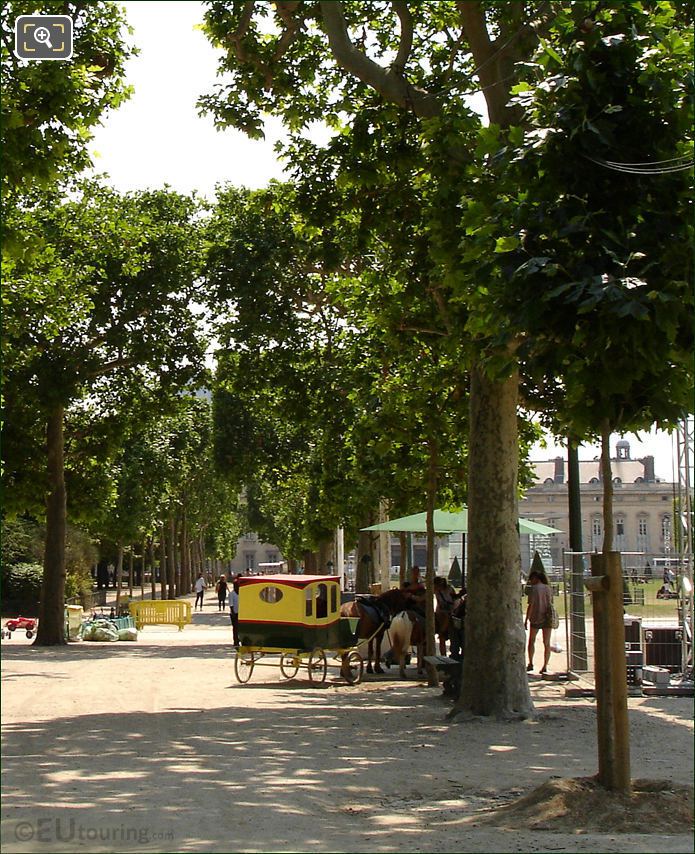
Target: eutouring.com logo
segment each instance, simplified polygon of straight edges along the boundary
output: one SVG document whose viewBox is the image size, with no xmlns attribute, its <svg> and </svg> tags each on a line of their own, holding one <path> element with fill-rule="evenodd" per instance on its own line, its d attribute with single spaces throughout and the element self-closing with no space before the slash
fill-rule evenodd
<svg viewBox="0 0 695 854">
<path fill-rule="evenodd" d="M 124 825 L 91 825 L 83 824 L 74 819 L 48 818 L 40 818 L 35 821 L 20 821 L 15 825 L 14 835 L 17 842 L 49 843 L 98 842 L 116 844 L 129 842 L 143 845 L 158 841 L 172 841 L 174 837 L 173 831 L 159 831 L 144 827 L 131 827 Z"/>
<path fill-rule="evenodd" d="M 71 17 L 66 15 L 24 15 L 18 17 L 15 22 L 15 54 L 19 59 L 33 61 L 56 60 L 68 60 L 72 58 L 73 50 L 73 21 Z"/>
</svg>

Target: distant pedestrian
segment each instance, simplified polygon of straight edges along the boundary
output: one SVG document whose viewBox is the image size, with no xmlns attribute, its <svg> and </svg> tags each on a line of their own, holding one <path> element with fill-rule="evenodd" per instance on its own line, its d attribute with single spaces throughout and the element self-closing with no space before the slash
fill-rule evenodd
<svg viewBox="0 0 695 854">
<path fill-rule="evenodd" d="M 465 628 L 466 602 L 467 596 L 465 587 L 462 587 L 456 598 L 454 606 L 451 615 L 451 620 L 449 632 L 450 646 L 450 657 L 456 660 L 462 660 L 465 648 Z"/>
<path fill-rule="evenodd" d="M 198 577 L 194 585 L 194 589 L 196 594 L 196 599 L 194 605 L 194 611 L 199 603 L 201 612 L 203 607 L 203 602 L 204 592 L 207 586 L 203 573 L 199 573 Z"/>
<path fill-rule="evenodd" d="M 442 656 L 446 656 L 446 642 L 449 638 L 450 623 L 450 619 L 455 603 L 455 590 L 447 581 L 444 577 L 438 576 L 434 579 L 435 607 L 435 632 L 437 633 L 439 641 L 439 651 Z"/>
<path fill-rule="evenodd" d="M 228 587 L 225 575 L 221 575 L 216 585 L 216 591 L 218 599 L 218 610 L 222 612 L 225 608 L 228 594 Z"/>
<path fill-rule="evenodd" d="M 528 660 L 527 671 L 533 671 L 533 662 L 535 642 L 538 631 L 542 631 L 544 650 L 544 663 L 540 673 L 546 673 L 551 651 L 552 617 L 551 609 L 552 601 L 552 590 L 549 585 L 545 572 L 534 570 L 529 574 L 528 603 L 525 619 L 525 628 L 530 627 L 528 646 Z"/>
<path fill-rule="evenodd" d="M 238 648 L 240 644 L 238 629 L 239 597 L 238 593 L 239 589 L 238 576 L 233 582 L 229 593 L 228 600 L 230 611 L 230 617 L 233 634 L 233 645 Z"/>
</svg>

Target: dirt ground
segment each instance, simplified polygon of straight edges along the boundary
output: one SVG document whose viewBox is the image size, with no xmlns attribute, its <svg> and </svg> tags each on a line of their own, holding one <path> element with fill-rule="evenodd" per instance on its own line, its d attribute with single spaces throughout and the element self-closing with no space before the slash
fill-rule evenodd
<svg viewBox="0 0 695 854">
<path fill-rule="evenodd" d="M 511 804 L 545 783 L 567 792 L 566 778 L 587 778 L 596 772 L 595 703 L 590 699 L 565 699 L 563 684 L 530 678 L 539 719 L 522 723 L 446 721 L 449 702 L 417 680 L 399 681 L 394 668 L 384 677 L 369 677 L 359 686 L 347 686 L 332 666 L 325 685 L 283 681 L 277 667 L 256 670 L 247 686 L 236 684 L 228 616 L 216 612 L 211 601 L 183 632 L 163 627 L 145 628 L 136 644 L 77 643 L 58 649 L 37 649 L 17 634 L 2 644 L 2 851 L 7 852 L 120 851 L 283 852 L 692 852 L 693 833 L 670 832 L 670 821 L 645 821 L 640 832 L 623 832 L 620 820 L 597 833 L 581 816 L 566 826 L 527 821 Z M 693 781 L 693 700 L 681 698 L 630 698 L 632 777 L 667 780 L 674 790 Z M 666 809 L 677 828 L 677 809 Z"/>
</svg>

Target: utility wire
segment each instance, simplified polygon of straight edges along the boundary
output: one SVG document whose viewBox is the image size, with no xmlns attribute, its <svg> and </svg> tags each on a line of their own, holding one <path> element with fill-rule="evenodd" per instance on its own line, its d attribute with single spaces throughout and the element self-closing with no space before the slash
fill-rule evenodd
<svg viewBox="0 0 695 854">
<path fill-rule="evenodd" d="M 588 160 L 596 164 L 609 169 L 627 174 L 642 175 L 652 175 L 669 174 L 687 170 L 692 168 L 695 164 L 695 160 L 691 158 L 686 162 L 668 167 L 660 168 L 634 168 L 634 164 L 621 163 L 592 158 L 587 155 L 582 155 Z M 659 163 L 674 162 L 672 161 L 657 161 L 652 164 L 643 164 L 646 166 L 658 166 Z"/>
<path fill-rule="evenodd" d="M 625 163 L 615 161 L 605 160 L 605 163 L 612 165 L 631 167 L 653 167 L 665 164 L 676 164 L 677 162 L 692 159 L 690 155 L 683 155 L 679 157 L 660 161 Z"/>
</svg>

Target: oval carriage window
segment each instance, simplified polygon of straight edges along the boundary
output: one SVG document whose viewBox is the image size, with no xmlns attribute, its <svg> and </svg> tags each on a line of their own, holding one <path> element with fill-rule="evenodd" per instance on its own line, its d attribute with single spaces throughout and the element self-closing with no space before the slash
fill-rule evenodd
<svg viewBox="0 0 695 854">
<path fill-rule="evenodd" d="M 283 597 L 283 592 L 280 588 L 273 586 L 266 586 L 261 590 L 259 595 L 261 600 L 267 603 L 275 603 L 280 601 Z"/>
</svg>

